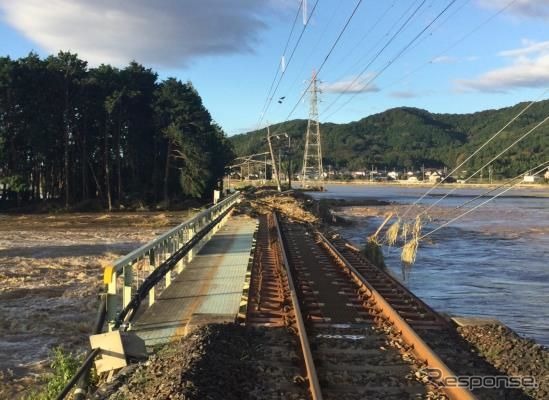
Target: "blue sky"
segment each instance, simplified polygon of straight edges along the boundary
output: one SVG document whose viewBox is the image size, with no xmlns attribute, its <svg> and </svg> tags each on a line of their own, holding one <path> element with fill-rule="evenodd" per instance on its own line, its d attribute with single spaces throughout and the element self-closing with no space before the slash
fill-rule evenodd
<svg viewBox="0 0 549 400">
<path fill-rule="evenodd" d="M 359 0 L 319 0 L 312 14 L 316 0 L 307 0 L 307 26 L 266 113 L 260 117 L 268 90 L 278 69 L 280 75 L 280 59 L 301 0 L 118 0 L 0 0 L 0 54 L 18 58 L 33 50 L 44 56 L 62 50 L 73 50 L 93 66 L 103 62 L 121 66 L 134 59 L 156 70 L 162 78 L 172 76 L 193 82 L 214 118 L 230 135 L 273 123 L 284 121 L 294 107 L 290 118 L 308 118 L 308 101 L 298 102 L 314 69 L 318 69 Z M 424 108 L 432 112 L 461 113 L 508 106 L 521 101 L 537 99 L 549 85 L 549 0 L 389 0 L 383 1 L 363 0 L 318 77 L 321 81 L 320 121 L 347 122 L 394 107 L 409 106 Z M 285 56 L 286 63 L 304 25 L 300 14 Z M 450 6 L 401 57 L 394 57 L 448 6 Z M 378 57 L 374 57 L 409 17 L 409 22 Z"/>
</svg>

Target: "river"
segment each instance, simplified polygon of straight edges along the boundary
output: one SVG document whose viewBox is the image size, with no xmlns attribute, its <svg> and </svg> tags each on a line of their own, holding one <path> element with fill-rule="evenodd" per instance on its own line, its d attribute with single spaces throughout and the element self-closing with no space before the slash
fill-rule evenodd
<svg viewBox="0 0 549 400">
<path fill-rule="evenodd" d="M 385 260 L 389 269 L 401 282 L 435 309 L 453 315 L 466 315 L 496 318 L 520 334 L 533 339 L 544 345 L 549 345 L 549 188 L 541 190 L 522 188 L 512 190 L 421 241 L 416 262 L 412 267 L 403 268 L 400 261 L 400 249 L 384 247 Z M 401 214 L 428 189 L 395 186 L 349 185 L 328 185 L 325 192 L 311 193 L 315 198 L 365 199 L 389 200 L 393 205 L 371 207 L 353 206 L 342 209 L 341 214 L 354 221 L 353 225 L 340 228 L 341 234 L 347 239 L 357 244 L 364 244 L 364 238 L 376 230 L 386 213 L 393 211 Z M 433 218 L 424 224 L 423 233 L 427 232 L 486 199 L 479 199 L 458 210 L 456 207 L 474 198 L 486 189 L 458 189 L 427 212 Z M 435 190 L 418 203 L 422 209 L 440 199 L 449 189 L 442 187 Z M 412 216 L 418 212 L 412 207 L 407 215 Z"/>
</svg>

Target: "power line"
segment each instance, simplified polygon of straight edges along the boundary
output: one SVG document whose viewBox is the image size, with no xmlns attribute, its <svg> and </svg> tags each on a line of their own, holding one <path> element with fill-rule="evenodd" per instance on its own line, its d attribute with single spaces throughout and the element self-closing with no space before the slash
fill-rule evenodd
<svg viewBox="0 0 549 400">
<path fill-rule="evenodd" d="M 378 17 L 376 21 L 365 33 L 348 54 L 353 54 L 362 43 L 374 30 L 383 20 L 389 12 L 395 5 L 396 1 L 393 1 L 385 11 Z M 349 71 L 353 69 L 358 65 L 362 63 L 362 57 L 360 57 L 351 67 L 346 69 L 345 71 L 336 81 L 342 79 Z M 366 52 L 366 56 L 376 47 L 378 43 L 377 43 Z M 411 5 L 401 16 L 399 20 L 411 9 Z M 389 33 L 394 27 L 396 24 L 390 28 L 384 36 L 388 36 Z"/>
<path fill-rule="evenodd" d="M 482 170 L 488 166 L 497 159 L 517 144 L 523 140 L 548 120 L 549 120 L 549 116 L 548 116 L 528 131 L 521 136 L 499 153 L 489 161 L 486 163 L 466 179 L 465 178 L 465 182 L 471 179 L 475 176 Z M 439 199 L 424 210 L 419 215 L 425 214 L 429 210 L 437 204 L 443 200 L 456 190 L 458 188 L 454 188 Z"/>
<path fill-rule="evenodd" d="M 324 59 L 320 66 L 316 72 L 317 77 L 328 60 L 333 51 L 337 45 L 343 34 L 346 30 L 357 11 L 363 0 L 359 0 L 353 10 L 342 29 L 340 31 L 337 37 Z M 312 79 L 306 88 L 284 121 L 287 122 L 303 98 L 304 98 L 305 94 L 310 88 L 313 82 Z"/>
<path fill-rule="evenodd" d="M 500 192 L 483 202 L 469 209 L 463 213 L 457 216 L 443 224 L 421 236 L 418 240 L 424 239 L 425 237 L 429 236 L 437 231 L 450 224 L 470 213 L 482 206 L 502 195 L 510 190 L 521 181 L 518 181 L 510 186 L 510 187 Z M 541 168 L 531 175 L 535 176 L 542 172 L 547 167 L 543 166 L 545 167 Z"/>
<path fill-rule="evenodd" d="M 296 50 L 300 43 L 304 33 L 309 24 L 310 19 L 313 15 L 317 7 L 319 0 L 317 0 L 314 5 L 308 18 L 302 29 L 294 47 L 287 62 L 286 61 L 286 66 L 282 72 L 276 86 L 273 91 L 271 96 L 269 97 L 267 105 L 259 120 L 258 126 L 260 125 L 272 102 L 272 100 L 292 60 Z"/>
<path fill-rule="evenodd" d="M 479 147 L 468 157 L 456 167 L 444 178 L 427 191 L 406 209 L 402 217 L 403 218 L 407 215 L 411 208 L 433 191 L 437 187 L 441 184 L 450 176 L 469 161 L 473 157 L 481 151 L 485 147 L 505 130 L 509 126 L 525 112 L 548 92 L 549 92 L 549 87 L 542 92 L 540 96 L 528 104 L 518 113 L 510 120 L 498 131 L 488 139 Z"/>
<path fill-rule="evenodd" d="M 426 2 L 426 0 L 423 0 L 415 9 L 412 14 L 408 17 L 400 27 L 391 37 L 385 44 L 375 55 L 369 62 L 353 80 L 333 102 L 323 111 L 327 112 L 342 96 L 345 93 L 355 84 L 366 71 L 379 57 L 403 30 Z"/>
<path fill-rule="evenodd" d="M 486 195 L 502 188 L 516 180 L 520 178 L 523 178 L 524 173 L 522 173 L 510 179 L 509 179 L 500 185 L 483 193 L 478 195 L 472 199 L 471 199 L 456 207 L 456 209 L 462 208 L 463 207 L 473 202 Z M 529 171 L 537 170 L 539 168 L 543 167 L 542 171 L 544 168 L 545 170 L 545 166 L 549 165 L 549 161 L 546 161 L 542 163 L 535 167 L 530 169 Z"/>
<path fill-rule="evenodd" d="M 403 47 L 397 55 L 392 59 L 378 72 L 371 77 L 364 85 L 364 87 L 367 87 L 405 53 L 413 44 L 417 40 L 421 37 L 425 31 L 427 31 L 443 14 L 458 0 L 452 0 L 434 19 L 413 38 L 407 45 Z M 358 93 L 355 93 L 335 111 L 329 116 L 333 115 L 339 111 L 344 107 L 358 95 Z M 366 68 L 362 70 L 356 80 L 358 80 L 366 71 L 370 64 Z M 338 98 L 342 96 L 341 94 Z M 335 102 L 331 103 L 334 104 Z"/>
<path fill-rule="evenodd" d="M 259 126 L 261 122 L 262 118 L 265 113 L 265 109 L 269 99 L 272 90 L 277 78 L 280 71 L 280 65 L 278 62 L 274 77 L 268 90 L 266 98 L 257 124 L 259 130 Z M 301 0 L 300 4 L 297 11 L 293 21 L 291 29 L 289 34 L 282 54 L 285 55 L 296 25 L 296 23 L 299 17 L 300 12 L 302 8 L 304 0 Z"/>
<path fill-rule="evenodd" d="M 334 20 L 337 15 L 341 5 L 342 4 L 336 3 L 336 6 L 334 10 L 331 14 L 329 21 L 325 24 L 321 34 L 316 41 L 310 52 L 301 65 L 301 66 L 293 81 L 287 86 L 288 89 L 294 87 L 300 77 L 305 70 L 307 61 L 310 61 L 313 55 L 316 51 L 319 45 L 326 34 L 329 28 L 333 25 Z"/>
<path fill-rule="evenodd" d="M 518 0 L 512 0 L 500 9 L 484 20 L 467 33 L 454 42 L 449 46 L 443 50 L 443 51 L 432 57 L 427 61 L 424 64 L 420 65 L 413 70 L 403 76 L 389 85 L 385 86 L 385 89 L 393 86 L 401 82 L 405 79 L 416 73 L 423 68 L 428 65 L 433 64 L 438 57 L 442 56 L 460 44 L 473 34 L 489 23 L 498 16 L 504 12 Z M 467 3 L 466 1 L 456 12 L 463 8 Z M 449 18 L 442 22 L 439 27 L 449 19 Z M 451 14 L 454 15 L 455 13 Z"/>
</svg>

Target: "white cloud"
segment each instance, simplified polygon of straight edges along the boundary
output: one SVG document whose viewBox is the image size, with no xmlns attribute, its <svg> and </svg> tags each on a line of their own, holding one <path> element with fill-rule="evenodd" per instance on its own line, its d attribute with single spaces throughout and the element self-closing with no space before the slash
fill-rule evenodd
<svg viewBox="0 0 549 400">
<path fill-rule="evenodd" d="M 458 62 L 458 58 L 450 56 L 448 56 L 442 55 L 444 56 L 439 56 L 434 58 L 429 62 L 432 63 L 441 63 L 452 64 Z"/>
<path fill-rule="evenodd" d="M 396 98 L 403 98 L 405 99 L 410 98 L 414 98 L 419 96 L 419 94 L 415 92 L 409 91 L 395 91 L 390 93 L 390 96 Z"/>
<path fill-rule="evenodd" d="M 549 0 L 516 0 L 509 8 L 506 12 L 519 17 L 534 18 L 549 19 Z M 510 3 L 510 0 L 477 0 L 477 3 L 484 8 L 496 9 L 500 9 L 506 6 Z"/>
<path fill-rule="evenodd" d="M 258 42 L 260 33 L 267 27 L 266 21 L 269 16 L 287 11 L 288 4 L 284 1 L 278 3 L 274 0 L 259 2 L 255 0 L 168 0 L 164 1 L 144 0 L 121 1 L 103 0 L 0 0 L 0 8 L 3 12 L 3 19 L 46 51 L 55 53 L 60 50 L 70 50 L 77 53 L 92 64 L 107 63 L 122 65 L 133 59 L 146 64 L 167 67 L 181 67 L 201 56 L 236 53 L 252 53 Z"/>
<path fill-rule="evenodd" d="M 372 76 L 371 74 L 361 79 L 355 80 L 356 77 L 350 77 L 339 81 L 328 83 L 321 83 L 320 88 L 323 92 L 330 93 L 354 93 L 377 92 L 380 90 L 376 85 L 372 83 L 367 83 L 371 80 Z"/>
<path fill-rule="evenodd" d="M 549 42 L 538 42 L 522 41 L 526 45 L 522 48 L 503 51 L 498 54 L 502 57 L 511 58 L 512 64 L 508 66 L 497 69 L 487 72 L 476 78 L 472 79 L 463 79 L 456 82 L 459 88 L 463 90 L 495 91 L 504 91 L 515 88 L 526 87 L 533 88 L 549 86 Z"/>
<path fill-rule="evenodd" d="M 522 40 L 525 47 L 517 49 L 508 50 L 498 53 L 498 55 L 506 57 L 523 57 L 531 54 L 542 53 L 549 53 L 549 41 L 539 42 L 534 42 L 526 40 Z"/>
</svg>

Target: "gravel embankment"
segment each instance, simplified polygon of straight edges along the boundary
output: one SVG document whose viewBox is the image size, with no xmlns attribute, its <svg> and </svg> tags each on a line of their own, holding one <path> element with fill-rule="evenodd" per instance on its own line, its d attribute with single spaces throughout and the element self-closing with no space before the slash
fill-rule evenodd
<svg viewBox="0 0 549 400">
<path fill-rule="evenodd" d="M 195 400 L 218 399 L 286 399 L 293 400 L 306 399 L 306 388 L 294 382 L 300 382 L 297 356 L 294 352 L 295 345 L 293 336 L 285 329 L 248 328 L 234 324 L 210 324 L 199 328 L 185 338 L 165 346 L 145 362 L 133 366 L 127 374 L 119 374 L 115 381 L 109 388 L 103 387 L 94 395 L 94 399 L 124 400 L 159 399 Z"/>
<path fill-rule="evenodd" d="M 520 337 L 507 327 L 497 324 L 476 326 L 466 326 L 458 328 L 459 332 L 466 340 L 474 345 L 482 356 L 483 356 L 500 371 L 510 376 L 533 376 L 538 384 L 538 388 L 524 388 L 526 392 L 535 399 L 544 400 L 549 399 L 549 350 L 531 340 Z"/>
</svg>

